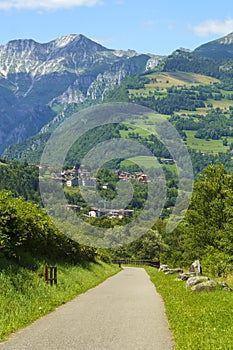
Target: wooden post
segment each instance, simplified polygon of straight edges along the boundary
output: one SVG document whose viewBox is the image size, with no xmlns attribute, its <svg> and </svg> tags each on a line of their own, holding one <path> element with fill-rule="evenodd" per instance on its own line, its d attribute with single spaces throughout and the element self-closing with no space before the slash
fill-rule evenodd
<svg viewBox="0 0 233 350">
<path fill-rule="evenodd" d="M 45 280 L 47 284 L 48 282 L 48 266 L 46 263 L 45 270 Z"/>
<path fill-rule="evenodd" d="M 57 286 L 57 266 L 55 266 L 54 269 L 54 282 Z"/>
<path fill-rule="evenodd" d="M 48 285 L 48 281 L 50 281 L 50 285 L 52 286 L 54 282 L 55 285 L 57 285 L 57 266 L 48 266 L 46 263 L 45 270 L 45 280 Z"/>
<path fill-rule="evenodd" d="M 52 287 L 53 283 L 53 267 L 52 266 L 48 267 L 50 268 L 50 276 L 49 281 L 50 279 L 50 284 Z"/>
</svg>

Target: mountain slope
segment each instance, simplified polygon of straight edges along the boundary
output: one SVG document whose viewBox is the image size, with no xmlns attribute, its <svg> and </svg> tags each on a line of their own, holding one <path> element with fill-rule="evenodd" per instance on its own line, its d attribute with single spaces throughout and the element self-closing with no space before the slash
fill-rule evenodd
<svg viewBox="0 0 233 350">
<path fill-rule="evenodd" d="M 48 43 L 41 44 L 31 40 L 14 40 L 0 47 L 0 153 L 11 144 L 20 142 L 35 134 L 56 116 L 56 106 L 61 105 L 65 106 L 72 103 L 81 103 L 88 99 L 92 100 L 104 97 L 108 91 L 119 85 L 126 75 L 137 74 L 145 71 L 147 67 L 152 68 L 162 59 L 158 56 L 140 54 L 131 50 L 126 51 L 108 49 L 82 35 L 73 34 L 58 38 Z"/>
<path fill-rule="evenodd" d="M 200 46 L 193 51 L 194 54 L 200 56 L 206 57 L 223 60 L 228 59 L 233 59 L 233 32 L 229 34 L 228 35 L 216 40 L 212 41 Z"/>
</svg>

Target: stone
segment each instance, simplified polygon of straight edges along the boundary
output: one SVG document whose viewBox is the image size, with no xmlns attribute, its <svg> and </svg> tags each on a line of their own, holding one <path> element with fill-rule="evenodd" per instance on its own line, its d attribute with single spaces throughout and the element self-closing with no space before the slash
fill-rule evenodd
<svg viewBox="0 0 233 350">
<path fill-rule="evenodd" d="M 232 291 L 232 288 L 228 286 L 229 285 L 225 282 L 218 282 L 219 286 L 223 289 L 221 290 L 228 291 Z"/>
<path fill-rule="evenodd" d="M 178 281 L 183 281 L 187 280 L 191 277 L 195 277 L 197 275 L 193 272 L 182 272 L 184 273 L 180 273 L 180 275 L 175 279 Z"/>
<path fill-rule="evenodd" d="M 186 285 L 186 287 L 191 287 L 200 283 L 208 281 L 210 279 L 206 276 L 194 276 L 196 277 L 191 277 L 187 280 Z"/>
<path fill-rule="evenodd" d="M 197 275 L 201 275 L 202 274 L 202 270 L 201 265 L 199 260 L 195 260 L 191 265 L 189 269 L 189 272 L 193 272 Z"/>
<path fill-rule="evenodd" d="M 183 270 L 180 268 L 173 268 L 175 269 L 171 269 L 165 272 L 165 274 L 168 274 L 166 275 L 170 274 L 174 274 L 183 273 Z"/>
<path fill-rule="evenodd" d="M 202 282 L 195 285 L 191 287 L 191 290 L 194 292 L 212 291 L 213 291 L 217 289 L 219 285 L 216 281 L 212 280 L 207 280 L 209 281 Z"/>
<path fill-rule="evenodd" d="M 164 264 L 162 264 L 159 268 L 158 270 L 164 272 L 165 272 L 171 269 L 172 268 L 168 265 Z"/>
</svg>

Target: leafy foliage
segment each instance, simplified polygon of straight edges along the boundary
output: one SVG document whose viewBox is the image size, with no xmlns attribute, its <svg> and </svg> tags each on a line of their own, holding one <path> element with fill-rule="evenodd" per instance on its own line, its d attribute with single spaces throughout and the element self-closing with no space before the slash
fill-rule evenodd
<svg viewBox="0 0 233 350">
<path fill-rule="evenodd" d="M 195 259 L 203 260 L 204 266 L 213 273 L 219 275 L 228 273 L 232 270 L 233 240 L 232 225 L 233 211 L 232 202 L 233 196 L 233 175 L 227 173 L 222 165 L 210 166 L 205 170 L 205 175 L 200 175 L 198 179 L 195 183 L 191 203 L 184 220 L 172 234 L 163 236 L 170 248 L 170 252 L 167 256 L 167 260 L 175 264 L 188 265 Z"/>
<path fill-rule="evenodd" d="M 0 192 L 0 210 L 1 214 L 0 219 L 0 240 L 1 254 L 9 258 L 15 259 L 23 263 L 23 257 L 28 252 L 34 256 L 41 257 L 46 257 L 52 260 L 57 260 L 71 262 L 76 262 L 84 260 L 94 260 L 95 256 L 95 250 L 78 244 L 62 234 L 56 227 L 43 209 L 39 209 L 37 205 L 31 203 L 24 200 L 22 197 L 18 198 L 13 198 L 9 192 Z"/>
<path fill-rule="evenodd" d="M 7 161 L 3 158 L 0 163 L 0 190 L 6 190 L 11 191 L 14 197 L 23 196 L 26 200 L 30 200 L 36 203 L 41 203 L 41 199 L 39 193 L 39 182 L 38 177 L 39 175 L 38 168 L 27 163 L 22 164 L 16 161 L 12 162 Z"/>
</svg>

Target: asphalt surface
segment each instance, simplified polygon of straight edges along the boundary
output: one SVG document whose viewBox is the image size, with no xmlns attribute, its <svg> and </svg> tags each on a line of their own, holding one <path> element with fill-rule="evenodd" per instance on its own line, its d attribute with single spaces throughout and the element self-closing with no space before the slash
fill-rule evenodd
<svg viewBox="0 0 233 350">
<path fill-rule="evenodd" d="M 0 343 L 0 350 L 121 350 L 169 350 L 173 349 L 174 344 L 166 317 L 162 299 L 156 291 L 144 269 L 127 267 L 116 275 L 110 278 L 97 287 L 90 290 L 64 305 L 58 308 L 53 312 L 36 321 L 29 326 L 12 335 L 6 342 Z"/>
</svg>

